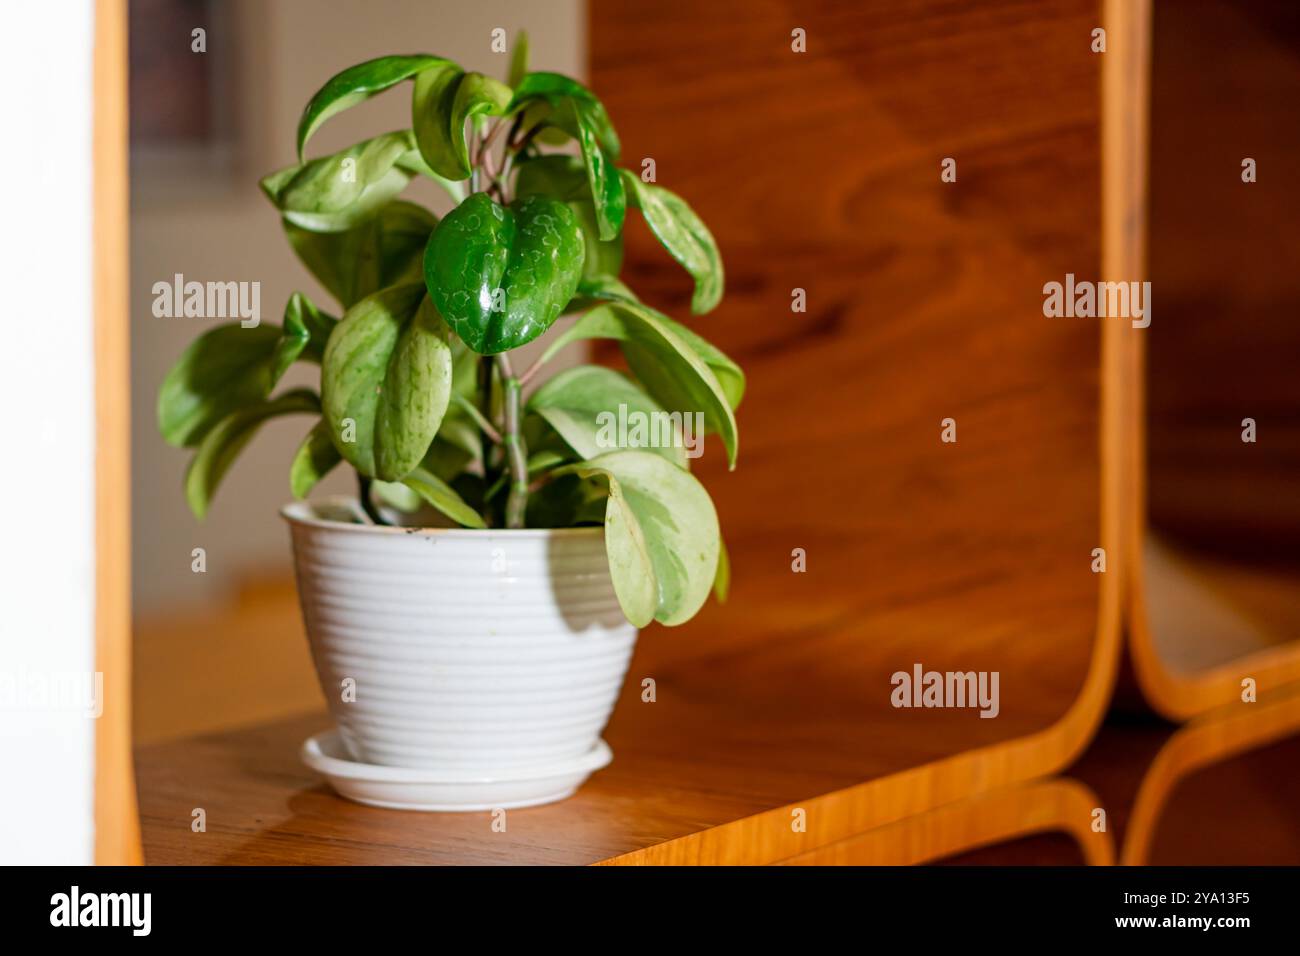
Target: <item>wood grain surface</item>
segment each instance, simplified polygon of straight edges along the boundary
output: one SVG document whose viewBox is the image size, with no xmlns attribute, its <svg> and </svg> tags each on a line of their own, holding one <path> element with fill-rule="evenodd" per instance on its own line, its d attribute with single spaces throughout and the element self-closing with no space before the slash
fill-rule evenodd
<svg viewBox="0 0 1300 956">
<path fill-rule="evenodd" d="M 131 770 L 132 746 L 131 730 L 130 435 L 128 283 L 127 53 L 126 12 L 124 0 L 96 0 L 94 41 L 93 206 L 96 461 L 94 479 L 95 513 L 95 668 L 103 677 L 103 711 L 95 726 L 95 863 L 120 865 L 140 862 L 141 850 L 134 779 Z"/>
<path fill-rule="evenodd" d="M 428 816 L 360 807 L 335 798 L 296 761 L 296 747 L 325 721 L 315 717 L 144 748 L 138 757 L 147 859 L 153 862 L 493 862 L 764 863 L 792 859 L 884 825 L 1061 769 L 1085 746 L 1108 702 L 1118 653 L 1119 573 L 1092 574 L 1092 549 L 1101 546 L 1123 567 L 1118 482 L 1124 448 L 1119 390 L 1100 386 L 1123 371 L 1111 324 L 1042 316 L 1044 282 L 1129 273 L 1141 239 L 1141 103 L 1145 102 L 1143 4 L 1106 3 L 1111 55 L 1092 55 L 1089 34 L 1102 14 L 1096 2 L 882 3 L 594 3 L 592 81 L 620 126 L 627 166 L 654 157 L 659 182 L 684 196 L 714 229 L 728 267 L 728 297 L 716 313 L 692 324 L 745 366 L 751 385 L 741 409 L 741 468 L 730 474 L 713 446 L 696 469 L 715 495 L 733 559 L 733 598 L 682 627 L 644 632 L 607 736 L 616 760 L 566 803 L 510 813 L 507 834 L 492 834 L 487 814 Z M 890 675 L 918 663 L 928 670 L 999 671 L 1001 700 L 996 720 L 967 709 L 894 709 Z M 627 276 L 648 300 L 682 319 L 690 287 L 642 225 L 630 225 Z M 958 182 L 940 182 L 942 158 L 957 158 Z M 190 832 L 192 808 L 207 808 L 208 832 Z M 941 419 L 957 420 L 958 442 L 940 442 Z M 807 30 L 808 53 L 790 51 L 792 28 Z M 792 289 L 807 290 L 808 312 L 790 312 Z M 791 549 L 806 549 L 807 573 L 791 572 Z M 657 701 L 640 701 L 642 678 L 656 680 Z M 791 829 L 792 809 L 805 810 L 807 831 Z"/>
</svg>

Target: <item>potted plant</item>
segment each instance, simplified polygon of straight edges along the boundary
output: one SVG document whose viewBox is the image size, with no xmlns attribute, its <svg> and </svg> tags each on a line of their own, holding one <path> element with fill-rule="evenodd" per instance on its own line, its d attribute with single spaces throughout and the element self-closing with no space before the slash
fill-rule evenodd
<svg viewBox="0 0 1300 956">
<path fill-rule="evenodd" d="M 724 599 L 729 571 L 713 503 L 688 466 L 704 430 L 717 435 L 733 468 L 744 374 L 728 357 L 689 329 L 641 302 L 619 279 L 625 213 L 638 209 L 653 233 L 694 279 L 693 313 L 711 311 L 723 293 L 723 267 L 711 233 L 680 197 L 618 166 L 619 140 L 599 99 L 573 78 L 526 69 L 526 37 L 516 42 L 509 85 L 434 55 L 388 56 L 359 64 L 332 77 L 307 104 L 296 133 L 299 162 L 260 181 L 298 258 L 338 302 L 338 317 L 295 292 L 280 326 L 227 324 L 204 333 L 187 349 L 161 385 L 157 417 L 165 440 L 194 451 L 184 482 L 188 505 L 201 519 L 225 471 L 264 421 L 283 414 L 315 417 L 289 467 L 291 493 L 300 500 L 337 465 L 356 470 L 359 497 L 287 505 L 302 609 L 318 675 L 339 730 L 308 740 L 303 756 L 347 796 L 382 805 L 434 809 L 519 806 L 562 798 L 611 757 L 600 736 L 623 680 L 638 629 L 655 620 L 671 627 L 692 618 L 712 590 Z M 311 135 L 334 114 L 409 80 L 412 86 L 411 128 L 381 134 L 332 155 L 303 160 Z M 561 347 L 586 338 L 618 341 L 630 374 L 593 364 L 570 368 L 524 394 Z M 398 196 L 416 176 L 435 180 L 457 204 L 443 219 Z M 320 389 L 273 390 L 294 361 L 319 365 Z M 549 331 L 560 316 L 581 313 L 524 369 L 514 351 Z"/>
</svg>

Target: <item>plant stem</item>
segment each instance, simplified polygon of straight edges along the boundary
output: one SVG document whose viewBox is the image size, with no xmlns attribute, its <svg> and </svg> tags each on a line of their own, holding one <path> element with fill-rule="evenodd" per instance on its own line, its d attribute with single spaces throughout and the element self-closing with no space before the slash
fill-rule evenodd
<svg viewBox="0 0 1300 956">
<path fill-rule="evenodd" d="M 545 352 L 543 355 L 538 357 L 525 371 L 519 378 L 519 383 L 521 388 L 527 385 L 530 380 L 534 377 L 543 365 L 545 361 Z"/>
<path fill-rule="evenodd" d="M 362 509 L 375 525 L 386 526 L 388 524 L 374 505 L 371 499 L 371 479 L 358 471 L 359 491 L 359 498 Z"/>
<path fill-rule="evenodd" d="M 495 427 L 483 414 L 477 406 L 457 394 L 453 399 L 474 421 L 483 435 L 494 443 L 500 444 L 502 439 Z"/>
<path fill-rule="evenodd" d="M 511 476 L 511 481 L 505 512 L 506 528 L 517 529 L 524 527 L 529 490 L 527 464 L 527 450 L 521 430 L 521 384 L 514 374 L 508 355 L 501 353 L 496 356 L 504 388 L 504 423 L 502 431 L 502 445 L 507 455 Z"/>
</svg>

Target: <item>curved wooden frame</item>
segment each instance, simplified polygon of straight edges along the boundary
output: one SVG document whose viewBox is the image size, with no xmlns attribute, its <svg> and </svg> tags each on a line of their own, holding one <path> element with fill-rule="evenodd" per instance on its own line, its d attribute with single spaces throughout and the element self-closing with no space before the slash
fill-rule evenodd
<svg viewBox="0 0 1300 956">
<path fill-rule="evenodd" d="M 1015 786 L 944 806 L 780 862 L 780 865 L 914 865 L 927 863 L 1007 841 L 1048 833 L 1062 833 L 1074 839 L 1088 865 L 1114 865 L 1116 856 L 1114 844 L 1108 832 L 1092 830 L 1093 811 L 1101 805 L 1097 797 L 1088 787 L 1074 780 L 1059 778 Z"/>
<path fill-rule="evenodd" d="M 1300 728 L 1300 692 L 1281 695 L 1271 703 L 1239 704 L 1237 713 L 1209 715 L 1181 729 L 1164 744 L 1143 777 L 1123 839 L 1120 861 L 1122 865 L 1146 865 L 1165 804 L 1181 782 L 1195 772 L 1248 751 L 1260 748 L 1293 734 Z"/>
<path fill-rule="evenodd" d="M 1120 624 L 1123 572 L 1101 575 L 1095 637 L 1087 674 L 1078 696 L 1058 722 L 1035 734 L 972 751 L 801 802 L 807 820 L 807 832 L 791 832 L 791 814 L 797 805 L 788 805 L 607 860 L 619 864 L 756 864 L 786 860 L 964 798 L 1057 772 L 1071 763 L 1088 745 L 1109 705 L 1115 683 L 1121 648 Z M 1147 119 L 1150 35 L 1149 0 L 1106 0 L 1104 7 L 1109 49 L 1102 67 L 1102 193 L 1103 275 L 1110 280 L 1127 279 L 1140 274 L 1145 234 Z M 1134 375 L 1127 323 L 1102 323 L 1101 456 L 1101 540 L 1118 568 L 1128 567 L 1124 484 L 1137 446 L 1126 401 Z"/>
<path fill-rule="evenodd" d="M 1233 660 L 1204 667 L 1186 665 L 1161 651 L 1151 605 L 1154 588 L 1182 589 L 1188 591 L 1196 586 L 1182 582 L 1180 571 L 1167 561 L 1154 562 L 1159 553 L 1150 534 L 1147 519 L 1148 483 L 1146 456 L 1146 338 L 1143 330 L 1128 330 L 1120 337 L 1125 388 L 1123 431 L 1129 436 L 1125 453 L 1124 549 L 1129 558 L 1125 563 L 1125 621 L 1128 633 L 1127 652 L 1137 684 L 1147 702 L 1158 714 L 1177 722 L 1239 700 L 1243 677 L 1253 677 L 1260 688 L 1300 681 L 1300 642 L 1264 648 Z M 1214 627 L 1243 631 L 1250 626 L 1246 622 L 1224 618 Z M 1176 625 L 1181 634 L 1200 625 L 1192 621 L 1199 612 L 1194 611 Z"/>
</svg>

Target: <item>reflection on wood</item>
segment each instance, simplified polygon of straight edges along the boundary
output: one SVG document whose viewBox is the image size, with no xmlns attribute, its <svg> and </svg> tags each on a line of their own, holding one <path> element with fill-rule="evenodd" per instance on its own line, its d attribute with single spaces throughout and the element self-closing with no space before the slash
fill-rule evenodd
<svg viewBox="0 0 1300 956">
<path fill-rule="evenodd" d="M 1300 693 L 1292 689 L 1272 695 L 1257 704 L 1239 704 L 1203 717 L 1178 731 L 1161 749 L 1146 772 L 1136 798 L 1123 841 L 1121 863 L 1131 865 L 1159 862 L 1151 860 L 1151 849 L 1171 796 L 1180 784 L 1198 770 L 1221 763 L 1236 755 L 1260 748 L 1300 731 Z M 1221 816 L 1206 825 L 1225 827 L 1234 812 L 1232 805 L 1219 808 Z"/>
</svg>

